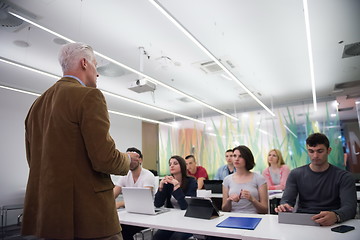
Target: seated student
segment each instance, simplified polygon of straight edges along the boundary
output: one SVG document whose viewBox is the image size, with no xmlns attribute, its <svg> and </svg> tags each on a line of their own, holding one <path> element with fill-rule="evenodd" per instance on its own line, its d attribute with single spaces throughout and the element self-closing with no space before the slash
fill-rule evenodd
<svg viewBox="0 0 360 240">
<path fill-rule="evenodd" d="M 116 185 L 113 190 L 114 194 L 114 197 L 117 198 L 121 192 L 121 188 L 124 187 L 146 187 L 151 189 L 154 190 L 155 182 L 155 178 L 153 174 L 149 170 L 142 168 L 143 156 L 141 152 L 141 151 L 136 148 L 132 147 L 127 149 L 126 152 L 135 152 L 139 154 L 139 161 L 131 161 L 130 165 L 130 169 L 127 175 L 125 176 L 120 176 L 120 177 Z M 125 205 L 124 201 L 120 201 L 115 203 L 117 208 L 124 207 Z"/>
<path fill-rule="evenodd" d="M 267 182 L 268 189 L 271 190 L 284 190 L 285 188 L 287 178 L 290 172 L 289 168 L 285 163 L 281 154 L 280 150 L 276 149 L 273 149 L 269 151 L 267 159 L 269 167 L 264 170 L 262 174 L 265 178 Z"/>
<path fill-rule="evenodd" d="M 226 177 L 223 181 L 223 199 L 222 210 L 226 212 L 235 211 L 233 212 L 254 213 L 268 213 L 268 196 L 266 180 L 262 175 L 250 171 L 255 165 L 253 154 L 248 147 L 242 145 L 233 149 L 233 163 L 236 169 L 236 172 Z"/>
<path fill-rule="evenodd" d="M 177 208 L 182 210 L 186 209 L 188 205 L 185 199 L 185 196 L 196 196 L 197 186 L 196 179 L 190 176 L 187 176 L 186 169 L 186 165 L 185 161 L 182 157 L 178 156 L 172 156 L 169 161 L 170 171 L 171 176 L 166 176 L 160 181 L 159 185 L 159 189 L 155 195 L 155 199 L 154 203 L 155 207 L 159 207 L 164 206 L 168 208 Z M 192 234 L 175 232 L 171 231 L 163 230 L 159 230 L 155 233 L 154 238 L 155 240 L 172 239 L 170 240 L 181 239 L 186 239 L 192 236 Z"/>
<path fill-rule="evenodd" d="M 321 225 L 328 226 L 348 220 L 355 217 L 356 213 L 357 202 L 355 182 L 350 173 L 346 171 L 329 164 L 328 159 L 331 149 L 328 138 L 323 133 L 313 133 L 306 140 L 306 146 L 311 163 L 292 170 L 289 175 L 283 196 L 281 200 L 281 204 L 274 210 L 278 212 L 293 211 L 297 196 L 298 196 L 298 207 L 297 212 L 304 213 L 314 213 L 312 219 Z"/>
<path fill-rule="evenodd" d="M 139 154 L 139 161 L 131 161 L 130 165 L 130 169 L 126 176 L 120 176 L 119 180 L 113 190 L 114 195 L 115 199 L 119 196 L 123 187 L 145 187 L 154 190 L 155 182 L 155 178 L 153 174 L 149 170 L 142 168 L 143 156 L 140 150 L 136 148 L 132 147 L 127 149 L 126 152 L 135 152 Z M 138 232 L 144 229 L 136 226 L 126 225 L 122 224 L 122 234 L 124 240 L 133 240 L 133 235 Z M 124 207 L 126 203 L 123 201 L 116 201 L 116 208 Z"/>
<path fill-rule="evenodd" d="M 205 168 L 201 166 L 197 166 L 195 158 L 193 155 L 189 155 L 185 157 L 185 158 L 187 170 L 187 174 L 196 178 L 197 179 L 198 189 L 203 189 L 204 185 L 204 180 L 208 180 L 208 176 L 207 172 Z"/>
<path fill-rule="evenodd" d="M 235 172 L 236 170 L 236 169 L 233 164 L 233 151 L 232 149 L 228 149 L 225 154 L 225 156 L 227 164 L 223 165 L 224 166 L 219 167 L 214 178 L 214 180 L 222 180 L 227 176 Z"/>
</svg>

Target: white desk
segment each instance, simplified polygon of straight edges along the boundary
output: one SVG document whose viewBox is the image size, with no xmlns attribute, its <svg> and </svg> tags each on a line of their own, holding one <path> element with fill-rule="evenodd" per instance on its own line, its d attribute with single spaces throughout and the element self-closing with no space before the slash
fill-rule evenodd
<svg viewBox="0 0 360 240">
<path fill-rule="evenodd" d="M 212 198 L 221 198 L 221 200 L 223 196 L 222 193 L 213 193 L 209 196 Z"/>
<path fill-rule="evenodd" d="M 144 215 L 128 213 L 123 209 L 118 211 L 121 224 L 125 224 L 160 229 L 197 234 L 201 235 L 216 236 L 230 238 L 247 240 L 262 239 L 299 240 L 317 240 L 319 239 L 334 240 L 342 239 L 347 240 L 359 240 L 360 232 L 360 220 L 351 220 L 346 222 L 347 225 L 355 226 L 355 230 L 345 233 L 337 233 L 330 230 L 331 227 L 305 226 L 301 225 L 279 224 L 277 215 L 258 215 L 254 214 L 224 213 L 220 217 L 209 220 L 185 217 L 184 218 L 185 210 L 170 209 L 171 211 L 157 215 Z M 261 221 L 255 230 L 250 230 L 223 228 L 216 227 L 216 225 L 225 219 L 230 216 L 257 217 L 262 217 Z"/>
</svg>

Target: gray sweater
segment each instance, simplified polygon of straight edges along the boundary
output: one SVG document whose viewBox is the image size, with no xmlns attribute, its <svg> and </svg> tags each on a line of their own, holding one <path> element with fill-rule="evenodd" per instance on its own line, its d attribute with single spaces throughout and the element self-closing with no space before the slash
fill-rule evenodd
<svg viewBox="0 0 360 240">
<path fill-rule="evenodd" d="M 294 207 L 296 200 L 298 194 L 299 196 L 297 212 L 318 214 L 321 211 L 334 211 L 339 215 L 342 222 L 352 218 L 356 215 L 357 200 L 355 182 L 350 173 L 330 164 L 329 168 L 323 172 L 315 172 L 310 169 L 309 165 L 302 166 L 291 171 L 287 180 L 285 191 L 281 200 L 281 204 L 287 203 Z"/>
</svg>

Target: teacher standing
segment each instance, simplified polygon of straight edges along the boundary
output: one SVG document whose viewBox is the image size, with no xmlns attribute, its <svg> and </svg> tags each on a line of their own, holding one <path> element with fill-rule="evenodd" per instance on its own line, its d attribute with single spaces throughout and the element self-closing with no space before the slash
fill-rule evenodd
<svg viewBox="0 0 360 240">
<path fill-rule="evenodd" d="M 58 57 L 64 76 L 37 99 L 33 104 L 25 120 L 27 161 L 30 169 L 25 199 L 22 230 L 22 235 L 31 235 L 47 239 L 122 239 L 121 231 L 112 190 L 114 186 L 110 178 L 110 174 L 125 174 L 129 171 L 130 159 L 137 160 L 139 155 L 135 153 L 124 154 L 118 151 L 109 133 L 110 123 L 105 99 L 100 90 L 96 89 L 96 83 L 98 75 L 96 68 L 97 63 L 92 48 L 88 45 L 81 43 L 71 43 L 62 47 Z"/>
</svg>

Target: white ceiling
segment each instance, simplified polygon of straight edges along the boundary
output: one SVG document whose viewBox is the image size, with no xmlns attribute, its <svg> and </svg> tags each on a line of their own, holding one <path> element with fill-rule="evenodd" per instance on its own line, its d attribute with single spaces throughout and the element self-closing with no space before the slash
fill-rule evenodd
<svg viewBox="0 0 360 240">
<path fill-rule="evenodd" d="M 143 59 L 143 73 L 223 111 L 231 114 L 263 108 L 249 96 L 240 96 L 246 92 L 236 83 L 223 77 L 218 73 L 204 73 L 199 66 L 200 62 L 210 61 L 209 57 L 205 54 L 166 18 L 147 0 L 15 0 L 0 2 L 5 3 L 28 19 L 75 41 L 85 42 L 93 46 L 94 50 L 134 69 L 140 71 L 140 54 L 139 47 L 143 47 L 147 54 Z M 159 0 L 164 8 L 174 17 L 216 57 L 224 63 L 228 60 L 236 67 L 228 69 L 262 101 L 270 108 L 290 104 L 308 103 L 312 101 L 312 96 L 309 61 L 302 0 Z M 318 101 L 338 98 L 342 109 L 342 102 L 352 105 L 360 97 L 346 98 L 346 94 L 360 94 L 360 85 L 338 92 L 333 92 L 335 84 L 360 80 L 360 56 L 342 58 L 344 46 L 351 43 L 360 42 L 360 0 L 309 0 L 309 12 L 313 52 L 315 81 Z M 0 27 L 0 56 L 4 58 L 61 76 L 61 70 L 57 61 L 57 56 L 60 46 L 53 41 L 56 37 L 34 26 L 25 23 L 16 27 Z M 115 77 L 99 76 L 98 87 L 102 89 L 146 103 L 189 116 L 200 117 L 217 113 L 195 102 L 185 103 L 179 100 L 183 96 L 158 85 L 154 93 L 137 93 L 128 89 L 129 84 L 139 79 L 137 75 L 115 65 L 115 69 L 123 75 Z M 40 93 L 53 84 L 56 80 L 0 62 L 0 84 Z M 152 110 L 111 97 L 107 97 L 109 109 L 158 120 L 174 119 L 172 115 Z M 357 118 L 354 110 L 340 112 L 343 119 Z M 106 67 L 110 62 L 99 57 L 98 62 L 100 67 Z M 30 47 L 18 47 L 15 41 L 26 41 Z"/>
</svg>

